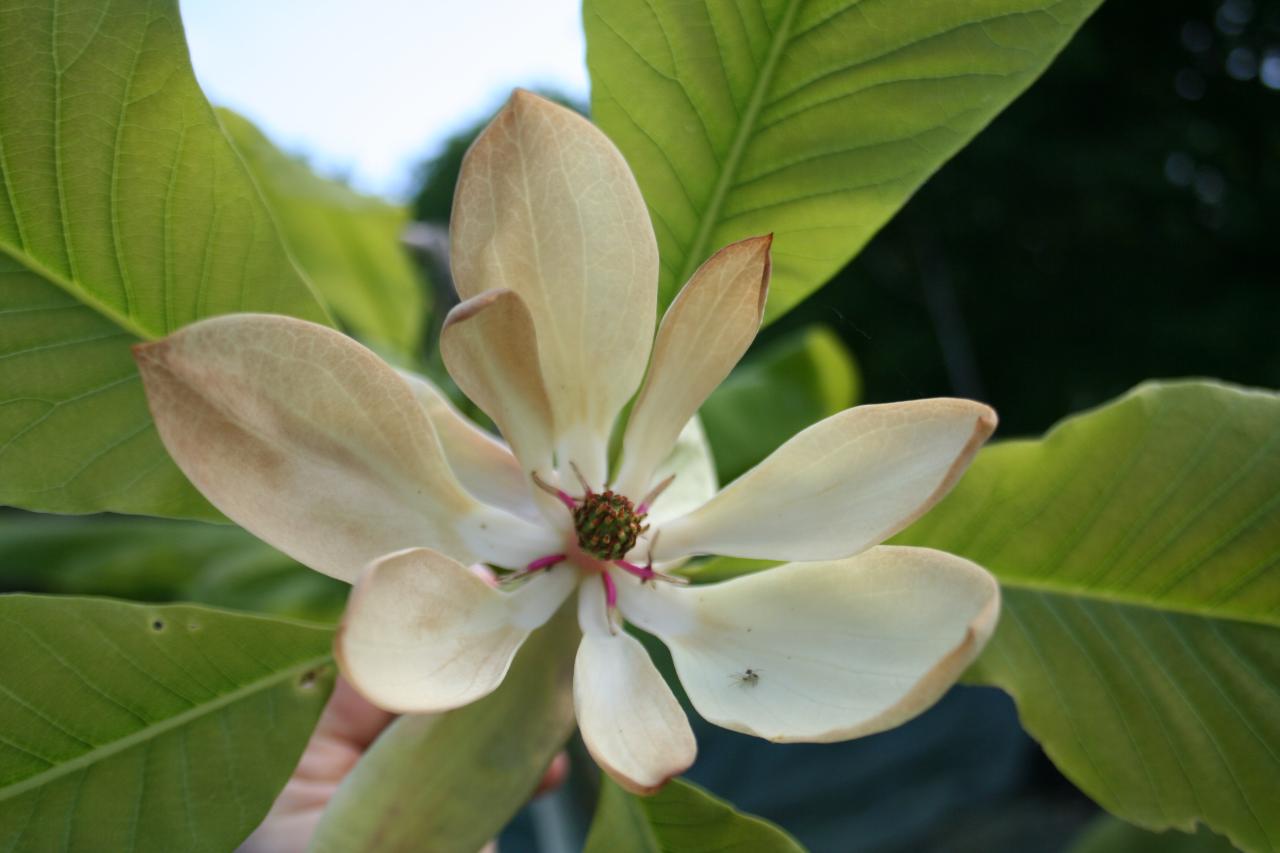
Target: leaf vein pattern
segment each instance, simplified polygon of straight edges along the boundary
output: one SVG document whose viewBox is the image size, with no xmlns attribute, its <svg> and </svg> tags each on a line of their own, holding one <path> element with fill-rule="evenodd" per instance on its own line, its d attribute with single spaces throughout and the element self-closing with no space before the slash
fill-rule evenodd
<svg viewBox="0 0 1280 853">
<path fill-rule="evenodd" d="M 1219 434 L 1228 422 L 1228 409 L 1224 408 L 1217 416 L 1209 429 L 1205 431 L 1195 450 L 1155 498 L 1129 528 L 1124 535 L 1100 561 L 1100 570 L 1084 582 L 1089 585 L 1099 583 L 1112 574 L 1119 565 L 1119 560 L 1156 515 L 1182 486 L 1191 472 L 1208 454 Z M 1155 422 L 1167 406 L 1162 397 L 1150 419 Z"/>
<path fill-rule="evenodd" d="M 1212 730 L 1207 724 L 1197 708 L 1187 695 L 1184 688 L 1161 661 L 1161 657 L 1151 645 L 1147 632 L 1134 625 L 1133 636 L 1146 651 L 1149 658 L 1161 672 L 1166 682 L 1178 696 L 1182 704 L 1194 717 L 1199 729 L 1203 733 L 1210 744 L 1245 806 L 1254 824 L 1265 838 L 1266 831 L 1244 792 L 1234 766 L 1229 762 Z M 1163 619 L 1168 629 L 1176 634 L 1179 630 L 1179 626 L 1175 625 L 1168 614 L 1160 613 L 1158 617 Z"/>
<path fill-rule="evenodd" d="M 1116 799 L 1115 794 L 1106 775 L 1100 772 L 1094 757 L 1081 733 L 1079 722 L 1059 683 L 1056 671 L 1052 665 L 1034 630 L 1029 627 L 1017 607 L 1005 608 L 1005 618 L 1012 617 L 1012 623 L 1015 624 L 1034 654 L 1047 682 L 1053 691 L 1060 709 L 1068 724 L 1077 747 L 1088 763 L 1094 776 L 1112 799 Z M 1046 596 L 1037 593 L 1034 598 L 1043 605 Z"/>
<path fill-rule="evenodd" d="M 735 130 L 731 147 L 721 162 L 718 178 L 702 214 L 697 233 L 684 262 L 679 280 L 687 281 L 697 267 L 698 259 L 708 254 L 707 248 L 713 231 L 721 216 L 721 212 L 735 180 L 741 161 L 757 122 L 783 51 L 790 39 L 791 28 L 803 0 L 789 0 L 782 16 L 771 37 L 769 52 L 760 70 L 748 101 Z"/>
<path fill-rule="evenodd" d="M 60 217 L 59 225 L 69 273 L 72 280 L 79 280 L 70 231 L 70 220 L 63 174 L 64 169 L 62 151 L 62 72 L 59 59 L 59 34 L 60 0 L 53 0 L 50 4 L 51 14 L 51 58 L 54 76 L 53 133 L 53 143 L 55 186 Z"/>
<path fill-rule="evenodd" d="M 119 202 L 120 155 L 123 148 L 122 139 L 127 123 L 127 114 L 131 102 L 130 97 L 137 74 L 137 67 L 142 54 L 142 44 L 131 44 L 132 56 L 129 72 L 124 76 L 125 88 L 123 92 L 112 143 L 111 168 L 109 183 L 109 202 L 114 260 L 119 274 L 124 297 L 124 312 L 133 315 L 135 297 L 123 251 L 123 243 L 120 231 L 122 219 Z M 140 37 L 145 40 L 145 29 Z"/>
</svg>

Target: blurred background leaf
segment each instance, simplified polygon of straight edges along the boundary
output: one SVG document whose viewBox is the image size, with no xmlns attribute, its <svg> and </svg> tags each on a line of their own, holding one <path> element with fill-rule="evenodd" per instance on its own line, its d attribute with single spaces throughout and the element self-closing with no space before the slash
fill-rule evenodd
<svg viewBox="0 0 1280 853">
<path fill-rule="evenodd" d="M 741 475 L 798 432 L 820 420 L 857 403 L 861 388 L 854 358 L 842 341 L 826 327 L 815 325 L 796 332 L 753 351 L 711 395 L 699 412 L 713 452 L 719 478 L 724 484 Z"/>
<path fill-rule="evenodd" d="M 1023 724 L 1070 779 L 1110 812 L 1146 828 L 1191 830 L 1199 820 L 1246 850 L 1270 850 L 1280 835 L 1280 814 L 1273 808 L 1280 771 L 1280 655 L 1280 573 L 1274 571 L 1280 551 L 1280 395 L 1206 383 L 1147 384 L 1109 406 L 1067 420 L 1041 440 L 1005 442 L 985 448 L 949 497 L 893 541 L 935 547 L 965 556 L 989 568 L 1001 581 L 1004 599 L 999 629 L 967 679 L 1001 687 L 1015 698 Z"/>
<path fill-rule="evenodd" d="M 175 0 L 141 0 L 104 13 L 100 2 L 69 0 L 51 10 L 48 3 L 29 0 L 0 9 L 0 30 L 7 37 L 0 61 L 0 136 L 4 139 L 0 187 L 0 445 L 0 503 L 56 512 L 119 511 L 181 517 L 217 517 L 168 458 L 154 430 L 129 348 L 201 317 L 240 310 L 274 311 L 325 322 L 328 315 L 293 265 L 249 173 L 228 141 L 193 77 Z"/>
<path fill-rule="evenodd" d="M 68 518 L 0 511 L 0 592 L 11 591 L 108 596 L 144 602 L 186 601 L 323 622 L 335 622 L 340 614 L 350 586 L 304 567 L 237 527 L 159 519 L 117 517 Z"/>
<path fill-rule="evenodd" d="M 0 595 L 0 685 L 0 843 L 6 850 L 165 850 L 222 851 L 233 849 L 260 822 L 296 764 L 332 687 L 331 630 L 191 606 L 150 606 L 84 598 Z"/>
<path fill-rule="evenodd" d="M 677 779 L 670 781 L 653 796 L 641 797 L 629 794 L 603 775 L 599 799 L 584 853 L 662 853 L 666 851 L 707 851 L 738 850 L 756 853 L 801 853 L 804 849 L 780 828 L 761 819 L 739 812 L 730 804 L 687 782 Z"/>
<path fill-rule="evenodd" d="M 1069 849 L 1069 853 L 1231 853 L 1236 849 L 1224 839 L 1201 827 L 1193 833 L 1170 831 L 1159 833 L 1149 831 L 1109 816 L 1103 815 L 1095 819 Z"/>
<path fill-rule="evenodd" d="M 357 338 L 383 351 L 390 349 L 403 359 L 417 357 L 425 318 L 425 287 L 402 240 L 409 217 L 406 209 L 356 192 L 340 182 L 318 177 L 303 160 L 286 155 L 247 119 L 230 110 L 219 109 L 219 118 L 262 190 L 289 250 L 343 325 Z"/>
<path fill-rule="evenodd" d="M 774 232 L 772 291 L 766 319 L 776 319 L 838 272 L 926 179 L 1042 72 L 1101 0 L 1062 0 L 1052 3 L 994 0 L 976 5 L 940 0 L 903 5 L 889 0 L 848 0 L 816 5 L 793 0 L 693 4 L 672 0 L 584 0 L 593 119 L 618 144 L 634 170 L 653 217 L 662 257 L 661 302 L 666 305 L 701 262 L 719 247 L 748 236 Z"/>
</svg>

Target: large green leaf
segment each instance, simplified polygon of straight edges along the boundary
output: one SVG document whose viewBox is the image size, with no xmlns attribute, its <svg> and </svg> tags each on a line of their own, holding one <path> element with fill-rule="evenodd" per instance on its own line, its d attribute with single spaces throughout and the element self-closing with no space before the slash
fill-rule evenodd
<svg viewBox="0 0 1280 853">
<path fill-rule="evenodd" d="M 0 514 L 0 592 L 9 591 L 105 596 L 151 602 L 183 601 L 318 621 L 337 621 L 350 586 L 306 568 L 235 526 L 137 517 L 64 517 L 13 512 Z"/>
<path fill-rule="evenodd" d="M 326 314 L 288 256 L 248 171 L 226 137 L 193 78 L 175 0 L 18 0 L 0 8 L 0 378 L 0 503 L 58 512 L 118 511 L 179 516 L 212 515 L 212 510 L 172 465 L 154 430 L 128 346 L 204 316 L 242 310 L 281 312 L 324 322 Z"/>
<path fill-rule="evenodd" d="M 809 326 L 751 354 L 710 396 L 699 412 L 712 449 L 720 482 L 727 483 L 764 459 L 767 455 L 798 432 L 812 424 L 855 404 L 860 393 L 859 375 L 851 353 L 834 333 L 822 326 Z"/>
<path fill-rule="evenodd" d="M 329 630 L 190 606 L 151 606 L 64 597 L 4 596 L 0 598 L 0 798 L 0 849 L 15 851 L 80 850 L 168 850 L 223 851 L 232 849 L 260 822 L 298 760 L 332 685 Z"/>
<path fill-rule="evenodd" d="M 740 851 L 744 853 L 802 853 L 803 847 L 778 827 L 759 818 L 739 812 L 728 803 L 713 796 L 695 785 L 679 780 L 671 781 L 652 797 L 639 797 L 628 794 L 604 776 L 596 812 L 585 846 L 586 853 L 709 853 L 721 851 Z"/>
<path fill-rule="evenodd" d="M 1280 395 L 1200 382 L 1145 385 L 1113 404 L 1064 422 L 1041 440 L 1006 442 L 984 450 L 951 496 L 896 540 L 945 549 L 973 559 L 998 574 L 1004 591 L 1004 610 L 995 637 L 970 674 L 974 680 L 1002 687 L 1014 696 L 1025 726 L 1067 776 L 1112 813 L 1143 827 L 1191 830 L 1199 820 L 1248 851 L 1280 847 L 1280 812 L 1275 807 L 1280 768 L 1280 431 Z"/>
<path fill-rule="evenodd" d="M 259 183 L 292 253 L 339 319 L 359 337 L 380 348 L 392 347 L 402 355 L 416 355 L 424 320 L 424 290 L 401 238 L 409 217 L 406 209 L 360 194 L 341 183 L 320 178 L 301 160 L 287 156 L 248 120 L 230 110 L 218 110 L 222 123 Z"/>
<path fill-rule="evenodd" d="M 774 284 L 767 317 L 778 317 L 840 269 L 936 169 L 968 141 L 1043 71 L 1100 0 L 916 0 L 719 0 L 585 0 L 585 17 L 594 119 L 619 145 L 635 172 L 653 216 L 662 256 L 661 293 L 667 301 L 703 260 L 721 246 L 750 235 L 773 232 Z"/>
<path fill-rule="evenodd" d="M 311 848 L 314 853 L 345 853 L 349 851 L 474 853 L 501 830 L 533 792 L 551 759 L 563 746 L 573 729 L 572 670 L 578 638 L 576 607 L 571 603 L 525 643 L 499 689 L 482 700 L 446 714 L 399 717 L 378 739 L 340 787 L 322 819 Z"/>
</svg>

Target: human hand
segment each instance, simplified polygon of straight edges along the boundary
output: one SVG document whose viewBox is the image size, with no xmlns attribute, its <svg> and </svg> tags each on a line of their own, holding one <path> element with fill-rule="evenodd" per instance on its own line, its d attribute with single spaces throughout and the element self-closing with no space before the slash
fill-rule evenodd
<svg viewBox="0 0 1280 853">
<path fill-rule="evenodd" d="M 297 767 L 262 823 L 240 848 L 241 853 L 302 853 L 309 846 L 325 808 L 345 777 L 376 738 L 395 719 L 393 715 L 374 706 L 357 693 L 343 678 L 339 677 L 332 695 L 322 714 Z M 567 756 L 562 752 L 552 761 L 534 796 L 555 788 L 564 781 L 568 770 Z"/>
</svg>

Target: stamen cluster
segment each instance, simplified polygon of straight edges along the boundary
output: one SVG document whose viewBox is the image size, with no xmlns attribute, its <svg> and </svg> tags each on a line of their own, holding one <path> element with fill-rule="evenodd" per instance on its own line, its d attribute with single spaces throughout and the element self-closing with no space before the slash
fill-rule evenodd
<svg viewBox="0 0 1280 853">
<path fill-rule="evenodd" d="M 599 559 L 609 561 L 621 559 L 634 548 L 639 536 L 648 529 L 646 525 L 642 525 L 643 513 L 638 513 L 630 500 L 623 495 L 607 490 L 601 493 L 588 493 L 572 511 L 579 547 L 585 552 Z"/>
</svg>

